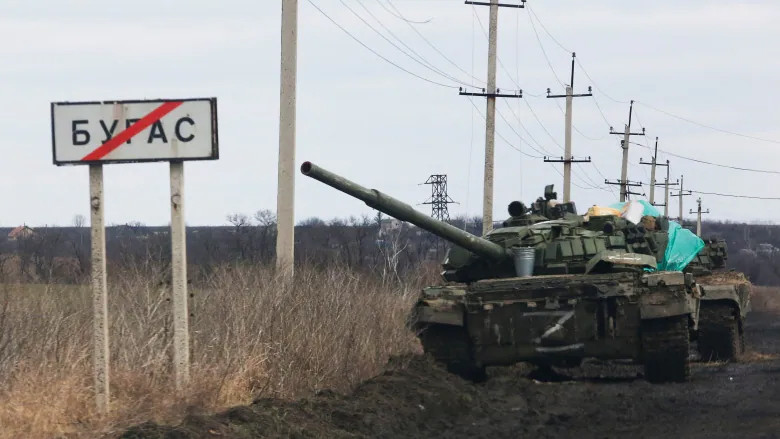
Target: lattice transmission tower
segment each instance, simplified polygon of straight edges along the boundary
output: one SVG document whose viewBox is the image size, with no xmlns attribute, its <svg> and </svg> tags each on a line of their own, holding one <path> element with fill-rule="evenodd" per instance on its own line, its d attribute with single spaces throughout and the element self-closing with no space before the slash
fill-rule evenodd
<svg viewBox="0 0 780 439">
<path fill-rule="evenodd" d="M 447 174 L 433 174 L 428 178 L 424 184 L 431 185 L 431 197 L 422 204 L 430 204 L 432 211 L 431 215 L 432 217 L 445 222 L 450 220 L 448 205 L 455 203 L 450 197 L 447 192 Z"/>
</svg>

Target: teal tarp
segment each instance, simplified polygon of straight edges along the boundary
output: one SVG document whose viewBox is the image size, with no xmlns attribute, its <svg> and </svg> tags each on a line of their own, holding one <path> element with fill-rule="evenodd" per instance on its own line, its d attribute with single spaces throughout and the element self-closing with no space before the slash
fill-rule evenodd
<svg viewBox="0 0 780 439">
<path fill-rule="evenodd" d="M 658 270 L 663 271 L 682 271 L 696 256 L 705 246 L 704 242 L 691 231 L 680 226 L 677 222 L 669 221 L 669 241 L 665 253 L 664 258 L 658 265 Z"/>
<path fill-rule="evenodd" d="M 644 206 L 643 216 L 650 216 L 657 217 L 661 216 L 661 212 L 648 202 L 644 200 L 636 200 Z M 623 208 L 626 203 L 624 202 L 619 202 L 611 205 L 608 207 L 620 210 Z"/>
<path fill-rule="evenodd" d="M 670 220 L 668 233 L 669 237 L 668 243 L 663 260 L 658 263 L 658 271 L 682 271 L 696 256 L 705 246 L 704 242 L 690 230 L 681 227 L 679 223 Z M 661 216 L 661 213 L 653 206 L 645 200 L 636 200 L 644 206 L 643 215 L 648 215 L 656 217 Z M 626 203 L 622 202 L 618 202 L 608 206 L 619 210 L 623 208 Z"/>
</svg>

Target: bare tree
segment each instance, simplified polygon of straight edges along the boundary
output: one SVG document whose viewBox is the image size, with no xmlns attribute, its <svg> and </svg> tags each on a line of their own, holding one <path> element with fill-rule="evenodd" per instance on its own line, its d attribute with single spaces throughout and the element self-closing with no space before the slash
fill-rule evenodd
<svg viewBox="0 0 780 439">
<path fill-rule="evenodd" d="M 256 259 L 260 262 L 267 262 L 273 259 L 275 255 L 275 248 L 274 244 L 276 235 L 276 231 L 277 217 L 275 213 L 266 209 L 261 209 L 255 213 L 254 218 L 257 224 L 257 235 L 255 252 L 257 256 Z"/>
<path fill-rule="evenodd" d="M 84 228 L 86 224 L 86 216 L 77 213 L 73 218 L 72 222 L 75 229 L 72 234 L 67 234 L 65 238 L 66 245 L 72 258 L 74 258 L 76 265 L 76 282 L 86 275 L 89 268 L 89 260 L 88 258 L 89 248 Z"/>
<path fill-rule="evenodd" d="M 81 228 L 85 226 L 86 224 L 86 218 L 84 215 L 80 214 L 75 214 L 72 221 L 73 226 L 77 228 Z"/>
<path fill-rule="evenodd" d="M 227 220 L 233 227 L 233 240 L 234 250 L 237 251 L 241 260 L 246 260 L 248 256 L 249 250 L 248 228 L 251 226 L 251 220 L 246 214 L 240 213 L 235 213 L 227 215 Z"/>
</svg>

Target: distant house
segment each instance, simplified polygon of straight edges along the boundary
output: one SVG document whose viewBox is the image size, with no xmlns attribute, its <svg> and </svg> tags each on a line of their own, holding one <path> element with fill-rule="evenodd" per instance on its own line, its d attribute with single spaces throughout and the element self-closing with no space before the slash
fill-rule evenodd
<svg viewBox="0 0 780 439">
<path fill-rule="evenodd" d="M 776 253 L 780 252 L 780 249 L 769 243 L 759 243 L 755 252 L 759 255 L 765 257 L 773 257 Z"/>
<path fill-rule="evenodd" d="M 396 232 L 402 229 L 404 223 L 398 219 L 392 218 L 384 219 L 381 222 L 379 235 L 384 236 L 390 233 Z"/>
<path fill-rule="evenodd" d="M 9 241 L 15 241 L 19 239 L 23 239 L 27 238 L 31 236 L 35 233 L 33 229 L 25 225 L 14 228 L 10 233 L 9 231 L 8 237 Z"/>
</svg>

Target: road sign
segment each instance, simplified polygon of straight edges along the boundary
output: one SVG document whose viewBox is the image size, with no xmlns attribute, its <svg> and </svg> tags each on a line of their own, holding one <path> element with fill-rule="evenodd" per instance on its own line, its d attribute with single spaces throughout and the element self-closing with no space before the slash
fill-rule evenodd
<svg viewBox="0 0 780 439">
<path fill-rule="evenodd" d="M 173 359 L 176 390 L 181 391 L 188 385 L 190 365 L 186 251 L 186 229 L 184 217 L 184 160 L 218 160 L 217 117 L 216 98 L 196 98 L 97 102 L 52 102 L 51 108 L 53 159 L 55 165 L 88 164 L 90 172 L 90 190 L 92 257 L 91 287 L 93 295 L 94 317 L 94 347 L 93 360 L 96 403 L 99 413 L 106 414 L 110 411 L 109 329 L 103 194 L 103 163 L 170 161 L 172 263 Z"/>
<path fill-rule="evenodd" d="M 171 99 L 89 102 L 51 102 L 53 160 L 55 165 L 162 161 L 213 160 L 218 158 L 217 113 L 216 98 L 196 98 L 192 99 Z"/>
</svg>

